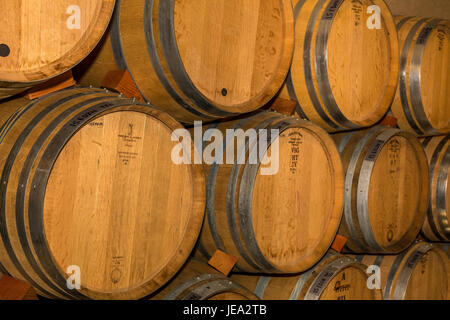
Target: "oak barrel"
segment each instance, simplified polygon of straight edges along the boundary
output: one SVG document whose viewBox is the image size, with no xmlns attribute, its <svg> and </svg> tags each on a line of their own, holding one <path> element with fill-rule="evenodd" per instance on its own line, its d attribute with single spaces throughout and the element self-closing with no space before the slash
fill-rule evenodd
<svg viewBox="0 0 450 320">
<path fill-rule="evenodd" d="M 424 221 L 429 193 L 428 184 L 428 166 L 423 147 L 415 136 L 409 132 L 387 127 L 377 126 L 370 129 L 334 135 L 344 164 L 345 182 L 344 218 L 338 233 L 348 238 L 345 250 L 360 253 L 376 253 L 387 254 L 398 253 L 406 249 L 416 238 Z"/>
<path fill-rule="evenodd" d="M 429 241 L 443 241 L 450 242 L 450 226 L 449 222 L 450 216 L 450 183 L 449 179 L 450 169 L 450 136 L 441 136 L 437 137 L 431 137 L 427 138 L 422 142 L 429 162 L 430 190 L 430 195 L 427 214 L 422 230 L 422 232 Z"/>
<path fill-rule="evenodd" d="M 290 0 L 208 0 L 162 1 L 118 0 L 110 34 L 99 53 L 90 57 L 78 71 L 81 84 L 100 86 L 108 72 L 115 69 L 128 70 L 143 98 L 157 107 L 168 112 L 181 122 L 191 123 L 195 120 L 213 120 L 256 110 L 268 102 L 277 93 L 285 79 L 292 59 L 294 36 L 292 5 Z"/>
<path fill-rule="evenodd" d="M 387 111 L 394 97 L 398 80 L 399 46 L 394 19 L 383 0 L 294 0 L 295 30 L 295 46 L 293 62 L 285 85 L 280 96 L 284 98 L 292 99 L 298 103 L 296 111 L 301 118 L 311 120 L 331 132 L 350 130 L 373 125 L 381 119 Z"/>
<path fill-rule="evenodd" d="M 216 136 L 217 132 L 210 129 L 219 129 L 221 133 L 231 129 L 237 136 L 239 132 L 247 134 L 245 140 L 240 138 L 224 139 L 209 164 L 204 165 L 207 182 L 207 195 L 206 216 L 200 239 L 199 250 L 205 257 L 210 258 L 218 249 L 238 259 L 235 270 L 253 273 L 298 273 L 311 267 L 325 254 L 334 238 L 341 218 L 343 202 L 343 177 L 342 164 L 336 147 L 332 139 L 324 130 L 308 121 L 287 117 L 275 112 L 261 112 L 249 117 L 204 127 L 204 141 L 222 141 L 221 135 Z M 223 159 L 228 154 L 234 157 L 234 161 L 227 162 Z M 259 143 L 258 152 L 255 144 L 257 140 L 270 142 L 266 145 Z M 210 145 L 205 142 L 204 155 L 210 150 Z M 255 162 L 254 152 L 261 155 Z"/>
<path fill-rule="evenodd" d="M 406 251 L 399 255 L 373 256 L 360 256 L 356 259 L 367 265 L 375 265 L 380 267 L 381 279 L 381 288 L 383 292 L 383 298 L 386 300 L 448 300 L 450 297 L 450 259 L 446 252 L 439 248 L 435 245 L 424 242 L 417 242 Z"/>
<path fill-rule="evenodd" d="M 150 297 L 153 300 L 259 300 L 252 292 L 226 277 L 221 274 L 200 260 L 194 258 L 188 261 L 188 262 L 174 279 L 160 291 L 155 295 Z"/>
<path fill-rule="evenodd" d="M 109 23 L 114 7 L 115 0 L 82 0 L 60 1 L 38 0 L 33 1 L 17 0 L 0 0 L 0 6 L 5 17 L 2 24 L 2 31 L 0 37 L 0 99 L 8 97 L 24 91 L 30 87 L 63 73 L 72 68 L 90 53 L 102 37 Z"/>
<path fill-rule="evenodd" d="M 171 157 L 172 149 L 178 144 L 172 140 L 173 130 L 183 128 L 172 117 L 145 104 L 138 104 L 101 89 L 69 88 L 29 102 L 23 98 L 11 100 L 2 104 L 0 116 L 0 170 L 1 174 L 0 197 L 0 265 L 14 277 L 26 281 L 47 297 L 69 299 L 135 299 L 147 296 L 162 286 L 182 267 L 194 246 L 201 228 L 204 212 L 205 186 L 201 165 L 174 164 Z M 71 275 L 70 284 L 80 275 L 80 288 L 70 289 L 67 283 Z"/>
<path fill-rule="evenodd" d="M 399 86 L 396 96 L 391 108 L 394 114 L 398 119 L 399 128 L 410 131 L 420 136 L 438 135 L 450 133 L 450 97 L 448 93 L 450 89 L 450 21 L 441 19 L 408 17 L 396 17 L 401 49 L 400 72 Z"/>
<path fill-rule="evenodd" d="M 336 254 L 327 254 L 314 268 L 300 275 L 295 276 L 259 277 L 244 275 L 232 275 L 232 279 L 253 291 L 257 296 L 264 300 L 381 300 L 381 291 L 368 289 L 367 282 L 369 276 L 366 272 L 367 266 L 352 258 Z"/>
</svg>

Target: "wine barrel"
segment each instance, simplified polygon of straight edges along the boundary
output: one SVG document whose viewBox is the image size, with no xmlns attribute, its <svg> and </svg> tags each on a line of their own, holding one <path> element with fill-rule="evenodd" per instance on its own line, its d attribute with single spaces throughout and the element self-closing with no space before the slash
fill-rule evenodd
<svg viewBox="0 0 450 320">
<path fill-rule="evenodd" d="M 374 265 L 380 267 L 381 281 L 381 287 L 383 291 L 383 298 L 386 300 L 448 300 L 450 297 L 450 263 L 449 256 L 442 250 L 435 245 L 423 242 L 418 242 L 406 251 L 399 255 L 393 256 L 360 256 L 356 259 L 367 265 Z"/>
<path fill-rule="evenodd" d="M 336 254 L 328 254 L 315 267 L 299 276 L 258 277 L 245 275 L 233 275 L 231 279 L 245 286 L 251 290 L 259 297 L 264 300 L 374 300 L 381 300 L 381 291 L 368 289 L 367 282 L 369 276 L 366 272 L 367 267 L 356 260 L 348 257 Z"/>
<path fill-rule="evenodd" d="M 7 18 L 2 25 L 2 33 L 0 39 L 0 99 L 8 97 L 24 91 L 30 87 L 63 73 L 70 69 L 88 55 L 97 44 L 108 26 L 114 7 L 115 0 L 87 0 L 59 1 L 37 0 L 32 2 L 21 0 L 14 1 L 6 0 L 0 0 L 0 7 Z"/>
<path fill-rule="evenodd" d="M 431 137 L 427 138 L 422 142 L 429 162 L 430 190 L 430 195 L 427 214 L 422 230 L 422 232 L 427 239 L 431 241 L 445 241 L 450 242 L 450 226 L 449 222 L 450 216 L 450 183 L 449 179 L 450 167 L 450 136 L 442 136 L 438 137 Z"/>
<path fill-rule="evenodd" d="M 391 108 L 394 114 L 398 119 L 399 128 L 410 131 L 419 136 L 437 135 L 450 133 L 450 98 L 448 94 L 450 90 L 450 21 L 441 19 L 405 17 L 396 17 L 399 38 L 401 43 L 400 77 L 398 90 Z"/>
<path fill-rule="evenodd" d="M 411 245 L 419 233 L 425 217 L 429 192 L 428 185 L 428 167 L 426 157 L 421 144 L 413 134 L 397 129 L 379 126 L 366 130 L 334 135 L 344 164 L 345 182 L 344 218 L 339 229 L 339 233 L 349 239 L 344 252 L 392 254 L 401 252 Z"/>
<path fill-rule="evenodd" d="M 13 277 L 27 281 L 46 297 L 68 299 L 137 299 L 151 294 L 171 278 L 184 264 L 196 242 L 203 221 L 205 189 L 202 168 L 197 165 L 173 164 L 171 157 L 172 150 L 177 144 L 171 140 L 173 130 L 182 129 L 181 125 L 168 115 L 145 104 L 136 104 L 115 94 L 98 89 L 72 88 L 48 95 L 31 102 L 23 98 L 7 101 L 0 109 L 11 117 L 0 119 L 3 124 L 0 134 L 0 168 L 1 172 L 0 199 L 0 263 Z M 71 289 L 68 285 L 80 275 L 80 288 Z"/>
<path fill-rule="evenodd" d="M 350 130 L 373 125 L 381 119 L 387 111 L 394 97 L 398 80 L 399 46 L 394 19 L 383 0 L 294 0 L 295 30 L 295 46 L 293 62 L 285 85 L 280 96 L 298 102 L 296 112 L 301 118 L 310 120 L 320 125 L 330 132 Z"/>
<path fill-rule="evenodd" d="M 141 94 L 144 99 L 172 115 L 178 120 L 185 123 L 191 123 L 195 120 L 213 120 L 256 110 L 268 102 L 279 90 L 286 77 L 292 59 L 294 36 L 292 5 L 290 0 L 217 0 L 159 1 L 118 0 L 109 38 L 97 55 L 93 55 L 77 72 L 80 82 L 85 85 L 100 85 L 108 72 L 115 69 L 128 70 Z"/>
<path fill-rule="evenodd" d="M 204 127 L 204 141 L 222 141 L 222 135 L 210 129 L 218 129 L 220 133 L 231 130 L 237 135 L 225 138 L 208 165 L 204 166 L 207 177 L 207 193 L 206 216 L 199 243 L 199 249 L 206 258 L 210 258 L 218 249 L 238 259 L 235 270 L 253 273 L 298 273 L 311 267 L 326 253 L 334 238 L 341 218 L 343 202 L 343 177 L 342 164 L 336 147 L 330 136 L 321 128 L 307 121 L 285 116 L 275 112 L 261 112 L 249 117 Z M 262 157 L 253 157 L 257 140 L 270 142 L 266 145 L 260 142 L 257 153 Z M 222 160 L 228 154 L 234 155 L 234 162 Z M 211 151 L 211 145 L 204 144 L 204 158 L 207 151 Z M 245 143 L 244 132 L 249 140 Z M 233 138 L 240 133 L 240 138 Z"/>
<path fill-rule="evenodd" d="M 193 258 L 186 265 L 176 277 L 158 293 L 150 298 L 153 300 L 258 300 L 258 298 L 250 291 L 226 277 L 220 274 L 212 268 L 200 261 Z"/>
</svg>

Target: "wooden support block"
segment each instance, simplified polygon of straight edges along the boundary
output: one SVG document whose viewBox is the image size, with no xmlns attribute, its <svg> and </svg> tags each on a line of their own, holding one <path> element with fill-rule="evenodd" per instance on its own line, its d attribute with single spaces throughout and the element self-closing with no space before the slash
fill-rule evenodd
<svg viewBox="0 0 450 320">
<path fill-rule="evenodd" d="M 332 249 L 339 253 L 341 253 L 347 241 L 347 238 L 343 236 L 339 235 L 337 235 L 332 245 L 331 246 Z"/>
<path fill-rule="evenodd" d="M 108 72 L 102 82 L 102 87 L 109 89 L 114 90 L 130 98 L 135 98 L 141 102 L 145 102 L 145 101 L 130 74 L 127 70 L 114 70 L 109 72 Z"/>
<path fill-rule="evenodd" d="M 237 258 L 234 257 L 223 252 L 219 250 L 217 250 L 209 261 L 208 264 L 226 276 L 228 276 L 231 271 L 234 267 L 237 262 Z"/>
<path fill-rule="evenodd" d="M 391 111 L 389 111 L 389 112 L 383 119 L 380 124 L 384 126 L 395 128 L 399 127 L 397 125 L 398 121 L 396 117 L 393 115 Z"/>
<path fill-rule="evenodd" d="M 277 97 L 269 109 L 278 112 L 285 115 L 291 116 L 295 114 L 295 111 L 297 106 L 297 102 L 290 100 Z"/>
<path fill-rule="evenodd" d="M 0 300 L 38 300 L 38 298 L 32 287 L 23 281 L 17 280 L 5 275 L 0 278 Z"/>
<path fill-rule="evenodd" d="M 71 70 L 63 74 L 43 83 L 36 86 L 31 89 L 26 93 L 26 97 L 31 100 L 35 99 L 40 97 L 51 93 L 57 91 L 76 85 L 76 81 L 74 80 L 73 75 Z"/>
</svg>

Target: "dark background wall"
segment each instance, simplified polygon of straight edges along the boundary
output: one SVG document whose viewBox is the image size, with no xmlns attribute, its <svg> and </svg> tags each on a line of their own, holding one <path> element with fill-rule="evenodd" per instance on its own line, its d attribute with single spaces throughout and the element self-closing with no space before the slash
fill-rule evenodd
<svg viewBox="0 0 450 320">
<path fill-rule="evenodd" d="M 450 0 L 385 0 L 385 1 L 391 9 L 394 15 L 406 15 L 410 16 L 431 17 L 442 18 L 450 20 Z"/>
</svg>

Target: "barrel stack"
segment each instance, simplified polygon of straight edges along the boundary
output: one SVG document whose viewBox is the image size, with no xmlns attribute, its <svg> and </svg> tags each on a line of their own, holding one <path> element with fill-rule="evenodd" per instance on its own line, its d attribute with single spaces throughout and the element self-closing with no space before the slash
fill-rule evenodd
<svg viewBox="0 0 450 320">
<path fill-rule="evenodd" d="M 450 31 L 448 19 L 394 16 L 383 0 L 75 0 L 70 5 L 65 2 L 0 0 L 0 7 L 8 12 L 0 37 L 0 265 L 0 295 L 15 282 L 17 292 L 30 285 L 38 295 L 49 299 L 244 300 L 379 300 L 450 299 L 450 262 L 448 254 L 450 207 L 450 111 L 449 101 Z M 49 85 L 72 70 L 78 85 Z"/>
<path fill-rule="evenodd" d="M 449 99 L 448 95 L 450 63 L 450 25 L 448 20 L 436 18 L 400 16 L 396 18 L 401 50 L 399 86 L 391 110 L 398 119 L 398 126 L 420 137 L 428 160 L 429 173 L 428 188 L 430 193 L 427 210 L 421 233 L 424 239 L 436 243 L 430 244 L 420 242 L 396 257 L 377 257 L 382 267 L 382 273 L 388 272 L 384 295 L 385 299 L 449 299 L 448 264 L 448 255 L 444 252 L 448 245 L 450 233 L 449 220 L 450 197 L 448 193 L 448 182 L 450 149 L 448 136 L 450 128 Z M 362 261 L 369 261 L 366 256 Z"/>
</svg>

